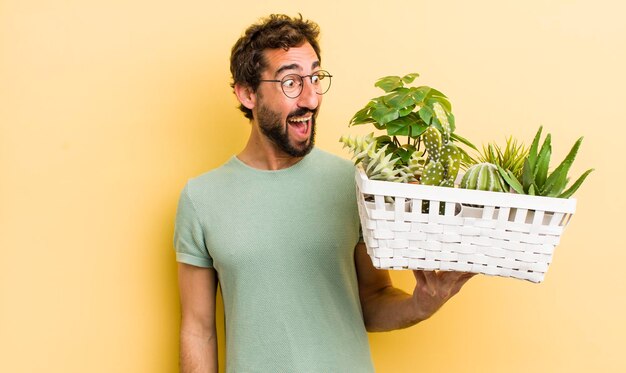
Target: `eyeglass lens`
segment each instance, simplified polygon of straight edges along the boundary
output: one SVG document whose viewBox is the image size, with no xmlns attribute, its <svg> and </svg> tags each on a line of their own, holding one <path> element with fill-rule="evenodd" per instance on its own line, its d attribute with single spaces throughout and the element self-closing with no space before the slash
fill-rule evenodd
<svg viewBox="0 0 626 373">
<path fill-rule="evenodd" d="M 284 94 L 291 98 L 297 98 L 301 93 L 304 85 L 303 78 L 309 79 L 310 82 L 317 94 L 321 95 L 327 92 L 330 87 L 331 77 L 327 72 L 319 72 L 308 76 L 302 76 L 295 74 L 286 75 L 281 81 L 281 86 Z"/>
</svg>

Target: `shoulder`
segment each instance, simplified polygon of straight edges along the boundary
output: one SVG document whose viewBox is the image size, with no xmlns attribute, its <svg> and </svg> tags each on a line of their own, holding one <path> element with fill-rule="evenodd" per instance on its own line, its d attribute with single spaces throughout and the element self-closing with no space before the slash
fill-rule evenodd
<svg viewBox="0 0 626 373">
<path fill-rule="evenodd" d="M 232 158 L 218 167 L 191 178 L 187 182 L 185 189 L 190 198 L 194 199 L 221 189 L 225 186 L 236 181 L 236 171 L 232 164 L 233 163 Z"/>
</svg>

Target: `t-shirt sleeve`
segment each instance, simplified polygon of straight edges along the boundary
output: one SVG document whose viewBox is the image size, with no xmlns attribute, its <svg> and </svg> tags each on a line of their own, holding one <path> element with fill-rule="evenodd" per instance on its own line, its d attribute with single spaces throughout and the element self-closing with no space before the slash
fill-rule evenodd
<svg viewBox="0 0 626 373">
<path fill-rule="evenodd" d="M 176 214 L 174 237 L 174 247 L 176 251 L 176 260 L 179 262 L 196 266 L 209 268 L 213 267 L 213 261 L 205 244 L 204 232 L 192 200 L 189 195 L 189 185 L 186 185 L 181 193 Z"/>
</svg>

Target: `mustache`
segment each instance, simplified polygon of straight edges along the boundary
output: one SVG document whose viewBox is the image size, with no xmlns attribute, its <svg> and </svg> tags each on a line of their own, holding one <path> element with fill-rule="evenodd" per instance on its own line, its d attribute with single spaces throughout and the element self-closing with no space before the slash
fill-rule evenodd
<svg viewBox="0 0 626 373">
<path fill-rule="evenodd" d="M 312 110 L 304 108 L 301 108 L 297 109 L 293 112 L 289 114 L 287 118 L 295 117 L 299 117 L 304 116 L 309 113 L 310 113 L 314 116 L 312 117 L 316 117 L 318 110 Z"/>
</svg>

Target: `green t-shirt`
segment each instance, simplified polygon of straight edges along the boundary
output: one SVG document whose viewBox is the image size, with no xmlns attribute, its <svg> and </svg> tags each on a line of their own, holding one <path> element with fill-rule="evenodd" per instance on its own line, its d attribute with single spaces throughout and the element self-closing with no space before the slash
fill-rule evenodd
<svg viewBox="0 0 626 373">
<path fill-rule="evenodd" d="M 311 153 L 290 168 L 274 171 L 259 170 L 249 167 L 234 156 L 222 166 L 189 181 L 182 192 L 178 207 L 174 240 L 178 261 L 200 267 L 214 267 L 217 272 L 224 300 L 226 327 L 226 367 L 229 372 L 372 372 L 373 368 L 359 300 L 354 260 L 354 248 L 359 239 L 359 222 L 355 197 L 354 168 L 351 162 L 314 148 Z"/>
</svg>

